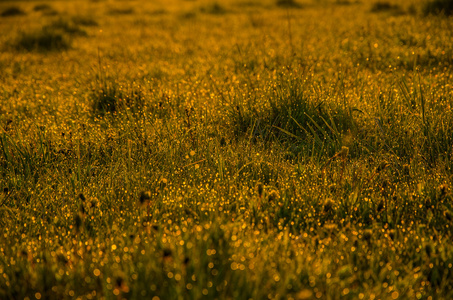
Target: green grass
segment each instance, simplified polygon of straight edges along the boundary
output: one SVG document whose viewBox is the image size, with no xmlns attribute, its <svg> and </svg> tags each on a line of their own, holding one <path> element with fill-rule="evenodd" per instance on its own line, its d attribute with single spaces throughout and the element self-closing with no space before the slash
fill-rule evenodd
<svg viewBox="0 0 453 300">
<path fill-rule="evenodd" d="M 453 295 L 453 247 L 451 243 L 453 220 L 453 89 L 451 20 L 443 13 L 427 13 L 427 4 L 415 1 L 238 1 L 170 1 L 160 2 L 57 1 L 21 2 L 22 16 L 2 18 L 0 72 L 0 299 L 429 299 L 450 299 Z M 14 6 L 15 2 L 2 1 L 0 12 Z M 59 12 L 57 16 L 42 13 L 49 9 Z"/>
<path fill-rule="evenodd" d="M 0 14 L 1 17 L 6 17 L 19 16 L 26 15 L 26 13 L 19 7 L 15 6 L 11 6 L 2 10 L 2 11 Z"/>
<path fill-rule="evenodd" d="M 423 10 L 425 14 L 433 14 L 437 15 L 442 14 L 440 15 L 450 16 L 453 12 L 453 5 L 451 1 L 445 0 L 436 0 L 432 1 L 429 1 L 425 3 Z"/>
</svg>

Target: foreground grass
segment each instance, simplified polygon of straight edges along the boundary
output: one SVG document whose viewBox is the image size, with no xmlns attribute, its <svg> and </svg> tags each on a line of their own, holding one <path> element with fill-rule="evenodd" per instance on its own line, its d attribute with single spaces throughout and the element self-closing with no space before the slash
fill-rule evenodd
<svg viewBox="0 0 453 300">
<path fill-rule="evenodd" d="M 452 297 L 453 251 L 451 230 L 453 207 L 451 191 L 453 143 L 451 18 L 427 13 L 419 2 L 387 3 L 263 1 L 191 2 L 174 0 L 161 5 L 136 2 L 64 2 L 1 4 L 2 12 L 13 6 L 22 13 L 7 16 L 1 24 L 3 52 L 0 57 L 0 143 L 0 217 L 0 299 L 120 298 L 133 299 L 213 298 L 294 299 L 447 299 Z"/>
</svg>

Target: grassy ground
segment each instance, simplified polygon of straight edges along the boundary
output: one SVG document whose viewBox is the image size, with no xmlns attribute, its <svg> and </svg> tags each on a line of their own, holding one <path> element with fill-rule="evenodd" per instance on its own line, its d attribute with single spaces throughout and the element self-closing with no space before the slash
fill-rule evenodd
<svg viewBox="0 0 453 300">
<path fill-rule="evenodd" d="M 275 1 L 271 0 L 185 1 L 4 1 L 0 2 L 0 229 L 0 299 L 143 299 L 450 299 L 453 295 L 452 195 L 453 163 L 453 44 L 451 10 L 448 1 L 347 1 L 321 0 Z"/>
</svg>

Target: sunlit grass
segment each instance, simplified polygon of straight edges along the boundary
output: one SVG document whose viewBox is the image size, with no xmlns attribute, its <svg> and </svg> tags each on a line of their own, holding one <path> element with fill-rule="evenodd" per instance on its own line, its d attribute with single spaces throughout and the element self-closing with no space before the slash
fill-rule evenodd
<svg viewBox="0 0 453 300">
<path fill-rule="evenodd" d="M 453 41 L 450 18 L 438 11 L 427 13 L 428 5 L 414 1 L 208 1 L 168 1 L 164 2 L 78 1 L 0 3 L 0 12 L 15 7 L 24 13 L 2 18 L 0 66 L 0 252 L 0 299 L 144 299 L 217 299 L 447 299 L 453 296 L 452 197 L 453 144 L 452 85 Z"/>
</svg>

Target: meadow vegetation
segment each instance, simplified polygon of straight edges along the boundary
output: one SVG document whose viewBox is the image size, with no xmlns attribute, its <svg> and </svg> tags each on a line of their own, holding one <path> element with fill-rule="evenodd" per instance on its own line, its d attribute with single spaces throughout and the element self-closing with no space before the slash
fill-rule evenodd
<svg viewBox="0 0 453 300">
<path fill-rule="evenodd" d="M 0 281 L 0 299 L 390 299 L 449 299 L 453 297 L 452 191 L 453 171 L 453 39 L 450 1 L 227 0 L 105 1 L 55 1 L 0 1 L 0 13 Z"/>
</svg>

